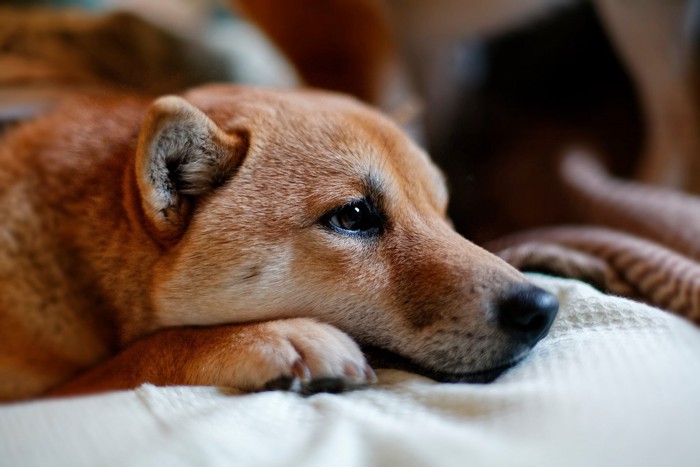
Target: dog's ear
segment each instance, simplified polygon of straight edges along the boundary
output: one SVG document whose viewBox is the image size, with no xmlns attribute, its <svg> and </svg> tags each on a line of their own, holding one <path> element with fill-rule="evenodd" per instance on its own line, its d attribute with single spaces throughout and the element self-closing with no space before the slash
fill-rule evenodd
<svg viewBox="0 0 700 467">
<path fill-rule="evenodd" d="M 227 134 L 201 111 L 180 97 L 166 96 L 156 100 L 150 108 L 140 132 L 136 155 L 136 178 L 144 211 L 159 235 L 165 238 L 176 238 L 185 226 L 190 213 L 193 199 L 211 191 L 225 182 L 232 174 L 246 155 L 248 142 L 244 134 Z"/>
</svg>

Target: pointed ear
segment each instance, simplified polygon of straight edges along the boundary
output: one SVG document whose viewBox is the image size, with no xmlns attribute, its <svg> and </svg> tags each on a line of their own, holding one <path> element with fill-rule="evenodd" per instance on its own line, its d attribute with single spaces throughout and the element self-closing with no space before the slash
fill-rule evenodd
<svg viewBox="0 0 700 467">
<path fill-rule="evenodd" d="M 209 192 L 226 181 L 240 164 L 245 156 L 248 146 L 248 138 L 243 134 L 227 134 L 201 111 L 180 97 L 166 96 L 158 99 L 152 104 L 140 132 L 136 155 L 136 177 L 145 214 L 160 235 L 166 238 L 175 238 L 182 232 L 189 217 L 192 198 Z"/>
</svg>

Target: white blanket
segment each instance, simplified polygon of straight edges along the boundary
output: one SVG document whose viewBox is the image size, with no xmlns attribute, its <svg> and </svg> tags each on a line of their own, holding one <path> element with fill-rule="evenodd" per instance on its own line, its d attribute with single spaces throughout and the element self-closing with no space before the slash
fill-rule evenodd
<svg viewBox="0 0 700 467">
<path fill-rule="evenodd" d="M 439 384 L 419 376 L 393 370 L 378 371 L 380 386 L 340 395 L 321 394 L 307 397 L 281 392 L 238 395 L 208 387 L 142 387 L 137 390 L 69 399 L 12 404 L 0 407 L 0 465 L 101 466 L 207 466 L 230 465 L 322 466 L 411 465 L 440 466 L 636 466 L 700 467 L 700 331 L 689 323 L 650 307 L 600 294 L 582 283 L 532 275 L 537 283 L 558 295 L 563 306 L 550 335 L 537 346 L 528 359 L 489 385 Z"/>
</svg>

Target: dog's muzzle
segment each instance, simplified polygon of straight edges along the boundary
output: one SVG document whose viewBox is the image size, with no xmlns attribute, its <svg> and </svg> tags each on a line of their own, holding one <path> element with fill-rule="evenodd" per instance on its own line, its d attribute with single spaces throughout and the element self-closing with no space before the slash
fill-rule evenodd
<svg viewBox="0 0 700 467">
<path fill-rule="evenodd" d="M 393 368 L 425 375 L 437 381 L 450 382 L 490 383 L 505 371 L 520 362 L 534 345 L 547 335 L 558 312 L 559 305 L 556 297 L 552 294 L 532 285 L 525 284 L 513 286 L 496 304 L 497 324 L 502 333 L 506 335 L 512 347 L 519 350 L 512 357 L 492 367 L 468 373 L 451 373 L 427 368 L 409 357 L 375 346 L 362 346 L 370 364 L 376 368 Z"/>
</svg>

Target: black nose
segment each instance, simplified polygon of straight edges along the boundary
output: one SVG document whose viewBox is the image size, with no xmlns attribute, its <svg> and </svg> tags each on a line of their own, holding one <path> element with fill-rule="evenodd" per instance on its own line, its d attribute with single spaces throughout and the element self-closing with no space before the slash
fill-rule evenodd
<svg viewBox="0 0 700 467">
<path fill-rule="evenodd" d="M 498 318 L 501 328 L 524 343 L 532 346 L 545 336 L 549 330 L 556 316 L 559 306 L 557 298 L 552 294 L 534 286 L 526 285 L 513 287 L 500 303 L 498 309 Z"/>
</svg>

